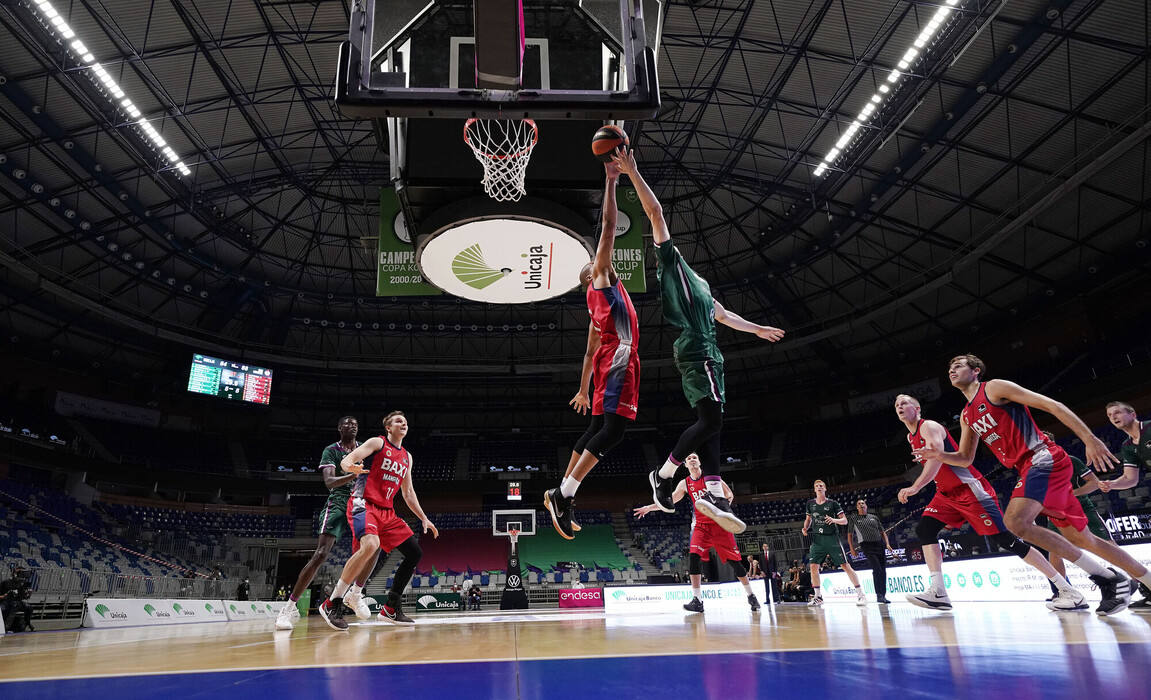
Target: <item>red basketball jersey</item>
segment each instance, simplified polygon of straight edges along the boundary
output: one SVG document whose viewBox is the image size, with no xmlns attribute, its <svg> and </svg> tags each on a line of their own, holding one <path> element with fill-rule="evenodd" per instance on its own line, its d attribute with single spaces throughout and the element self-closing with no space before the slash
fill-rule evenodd
<svg viewBox="0 0 1151 700">
<path fill-rule="evenodd" d="M 1009 401 L 1002 405 L 995 405 L 987 398 L 985 390 L 986 384 L 981 382 L 975 395 L 962 411 L 962 416 L 983 443 L 989 447 L 1003 465 L 1018 470 L 1025 466 L 1035 450 L 1042 447 L 1054 447 L 1053 443 L 1041 432 L 1030 413 L 1028 407 Z"/>
<path fill-rule="evenodd" d="M 380 436 L 384 443 L 384 447 L 372 456 L 368 473 L 359 475 L 352 494 L 352 498 L 362 498 L 381 508 L 394 509 L 393 499 L 411 468 L 411 456 L 405 448 L 395 446 L 384 436 Z"/>
<path fill-rule="evenodd" d="M 992 492 L 990 485 L 981 474 L 973 465 L 968 467 L 958 467 L 942 464 L 934 480 L 938 492 L 946 494 L 976 481 L 980 482 L 988 492 Z M 921 419 L 917 424 L 915 432 L 909 433 L 907 437 L 912 449 L 918 449 L 926 446 L 926 440 L 921 433 L 924 420 Z M 958 451 L 958 445 L 945 428 L 946 447 L 953 451 Z"/>
<path fill-rule="evenodd" d="M 637 313 L 621 279 L 615 285 L 607 288 L 597 289 L 592 285 L 588 285 L 586 295 L 588 308 L 593 326 L 600 335 L 602 346 L 613 346 L 621 344 L 630 346 L 637 353 L 639 334 Z"/>
<path fill-rule="evenodd" d="M 703 475 L 699 480 L 693 479 L 689 475 L 685 479 L 688 494 L 691 498 L 692 516 L 692 525 L 693 529 L 697 525 L 696 518 L 696 513 L 694 505 L 706 492 L 706 483 Z M 711 525 L 714 522 L 709 519 L 704 517 L 703 524 Z"/>
</svg>

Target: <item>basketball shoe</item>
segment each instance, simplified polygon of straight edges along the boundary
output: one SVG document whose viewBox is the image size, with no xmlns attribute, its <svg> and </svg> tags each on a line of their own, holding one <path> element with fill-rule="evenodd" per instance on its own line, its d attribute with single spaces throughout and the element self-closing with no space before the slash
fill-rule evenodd
<svg viewBox="0 0 1151 700">
<path fill-rule="evenodd" d="M 742 534 L 746 529 L 746 524 L 733 513 L 728 499 L 714 496 L 713 494 L 705 492 L 695 503 L 695 509 L 712 520 L 723 529 L 733 534 Z"/>
<path fill-rule="evenodd" d="M 362 592 L 358 590 L 354 591 L 350 589 L 344 599 L 344 603 L 349 609 L 353 610 L 356 617 L 360 620 L 365 621 L 370 619 L 372 615 L 368 606 L 364 599 Z"/>
<path fill-rule="evenodd" d="M 1069 588 L 1058 592 L 1053 596 L 1047 604 L 1048 609 L 1056 611 L 1076 611 L 1087 610 L 1089 606 L 1085 601 L 1085 596 L 1075 588 Z"/>
<path fill-rule="evenodd" d="M 683 606 L 686 611 L 694 613 L 704 613 L 704 606 L 701 600 L 697 597 L 693 597 L 691 601 Z"/>
<path fill-rule="evenodd" d="M 393 608 L 389 605 L 385 605 L 380 611 L 377 616 L 377 620 L 398 625 L 414 625 L 415 621 L 403 613 L 402 609 L 398 606 Z"/>
<path fill-rule="evenodd" d="M 568 540 L 574 539 L 574 532 L 572 526 L 572 514 L 574 507 L 574 497 L 563 497 L 558 487 L 544 492 L 544 505 L 551 515 L 554 527 L 561 536 Z"/>
<path fill-rule="evenodd" d="M 673 493 L 672 479 L 663 479 L 659 477 L 658 470 L 652 470 L 649 474 L 649 483 L 652 489 L 653 502 L 661 511 L 674 514 Z"/>
<path fill-rule="evenodd" d="M 867 603 L 866 595 L 861 590 L 857 590 L 857 597 L 856 602 L 857 606 L 865 606 L 869 603 Z"/>
<path fill-rule="evenodd" d="M 343 615 L 342 599 L 329 600 L 324 601 L 318 608 L 319 613 L 329 627 L 337 631 L 348 631 L 348 623 L 344 620 Z"/>
<path fill-rule="evenodd" d="M 296 602 L 288 601 L 281 610 L 275 622 L 275 628 L 279 630 L 290 630 L 294 628 L 294 623 L 300 619 L 300 615 Z"/>
<path fill-rule="evenodd" d="M 1113 615 L 1127 609 L 1133 592 L 1133 587 L 1130 579 L 1109 566 L 1110 571 L 1114 574 L 1114 578 L 1108 579 L 1094 575 L 1089 578 L 1099 587 L 1102 598 L 1096 613 L 1101 616 Z"/>
<path fill-rule="evenodd" d="M 821 595 L 817 595 L 812 597 L 808 604 L 808 607 L 822 607 L 824 601 Z"/>
<path fill-rule="evenodd" d="M 940 594 L 931 590 L 922 593 L 914 594 L 907 594 L 905 599 L 917 606 L 929 609 L 947 611 L 952 610 L 952 604 L 946 592 Z"/>
<path fill-rule="evenodd" d="M 761 607 L 759 602 L 755 595 L 756 594 L 748 594 L 748 601 L 751 611 L 755 612 L 759 611 Z"/>
</svg>

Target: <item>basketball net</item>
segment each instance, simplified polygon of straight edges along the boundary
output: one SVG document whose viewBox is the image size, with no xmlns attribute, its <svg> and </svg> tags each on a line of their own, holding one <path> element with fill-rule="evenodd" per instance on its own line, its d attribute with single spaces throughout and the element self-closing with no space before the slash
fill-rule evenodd
<svg viewBox="0 0 1151 700">
<path fill-rule="evenodd" d="M 526 171 L 532 151 L 538 140 L 538 128 L 532 119 L 519 120 L 481 119 L 467 119 L 464 129 L 464 140 L 484 170 L 483 185 L 486 194 L 496 201 L 517 201 L 527 193 L 524 186 Z"/>
<path fill-rule="evenodd" d="M 516 547 L 520 530 L 516 529 L 508 529 L 508 535 L 513 549 Z"/>
</svg>

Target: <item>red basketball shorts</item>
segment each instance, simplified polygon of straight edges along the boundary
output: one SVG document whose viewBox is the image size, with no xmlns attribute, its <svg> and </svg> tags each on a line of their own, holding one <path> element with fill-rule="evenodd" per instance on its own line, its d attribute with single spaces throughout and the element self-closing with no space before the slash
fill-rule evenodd
<svg viewBox="0 0 1151 700">
<path fill-rule="evenodd" d="M 1025 498 L 1039 501 L 1043 506 L 1042 511 L 1056 527 L 1072 527 L 1080 532 L 1088 527 L 1088 521 L 1081 504 L 1074 495 L 1071 481 L 1073 466 L 1070 458 L 1060 446 L 1038 448 L 1019 470 L 1019 479 L 1012 493 L 1012 498 Z"/>
<path fill-rule="evenodd" d="M 405 521 L 398 516 L 392 508 L 384 508 L 367 501 L 361 501 L 362 505 L 357 507 L 355 503 L 356 499 L 349 499 L 348 512 L 348 521 L 353 535 L 352 542 L 352 553 L 358 551 L 361 538 L 367 535 L 376 535 L 379 539 L 381 552 L 390 552 L 414 534 Z"/>
<path fill-rule="evenodd" d="M 743 560 L 737 548 L 735 538 L 733 534 L 709 522 L 701 523 L 698 519 L 691 533 L 689 552 L 700 556 L 703 561 L 709 561 L 710 555 L 710 549 L 715 548 L 720 560 L 727 561 Z"/>
</svg>

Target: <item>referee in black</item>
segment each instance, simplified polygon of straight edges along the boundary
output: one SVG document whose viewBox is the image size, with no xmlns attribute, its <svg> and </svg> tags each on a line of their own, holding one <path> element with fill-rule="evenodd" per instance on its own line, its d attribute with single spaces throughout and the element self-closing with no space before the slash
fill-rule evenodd
<svg viewBox="0 0 1151 700">
<path fill-rule="evenodd" d="M 886 558 L 884 547 L 891 551 L 892 548 L 879 517 L 868 513 L 867 503 L 863 498 L 856 501 L 857 514 L 849 516 L 848 531 L 848 540 L 851 556 L 857 556 L 857 546 L 864 554 L 871 567 L 877 603 L 889 604 L 886 595 Z"/>
</svg>

